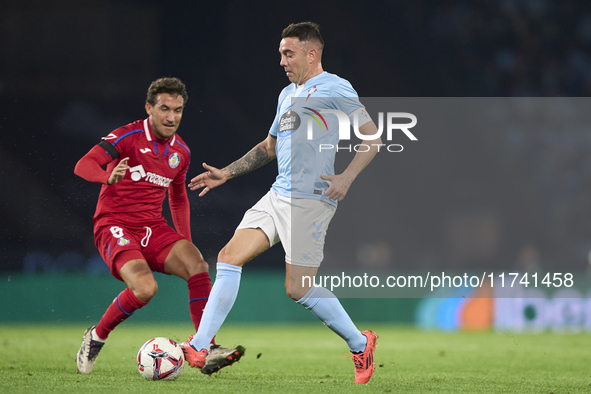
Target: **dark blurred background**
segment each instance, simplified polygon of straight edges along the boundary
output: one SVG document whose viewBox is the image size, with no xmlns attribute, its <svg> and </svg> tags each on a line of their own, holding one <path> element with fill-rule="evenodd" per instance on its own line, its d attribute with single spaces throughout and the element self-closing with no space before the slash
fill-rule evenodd
<svg viewBox="0 0 591 394">
<path fill-rule="evenodd" d="M 278 93 L 289 83 L 279 65 L 278 46 L 282 29 L 292 22 L 311 20 L 319 23 L 326 45 L 323 57 L 324 69 L 350 80 L 361 97 L 403 97 L 590 96 L 591 3 L 583 1 L 507 0 L 326 1 L 289 3 L 268 1 L 176 2 L 118 0 L 48 1 L 3 1 L 0 12 L 0 174 L 3 181 L 0 196 L 0 271 L 28 273 L 77 271 L 106 272 L 106 267 L 95 249 L 92 237 L 92 218 L 100 187 L 73 175 L 74 163 L 105 135 L 119 126 L 145 117 L 144 100 L 149 82 L 163 76 L 177 76 L 187 84 L 190 98 L 179 132 L 192 149 L 191 176 L 201 172 L 201 161 L 220 167 L 232 162 L 265 137 L 275 114 Z M 396 162 L 410 176 L 398 180 L 403 191 L 405 182 L 446 185 L 457 190 L 454 178 L 466 179 L 457 195 L 453 193 L 442 210 L 429 216 L 401 215 L 392 227 L 417 236 L 411 240 L 395 237 L 389 245 L 371 245 L 358 252 L 402 270 L 434 260 L 460 269 L 484 261 L 503 269 L 519 265 L 560 266 L 584 270 L 591 245 L 591 130 L 558 130 L 554 133 L 502 134 L 492 147 L 487 139 L 445 145 L 438 153 L 438 161 L 454 171 L 447 173 L 432 168 L 430 151 L 421 156 L 419 145 L 413 145 L 417 159 L 406 161 L 402 152 Z M 229 183 L 201 199 L 191 192 L 193 239 L 211 265 L 247 209 L 268 190 L 277 172 L 274 164 Z M 390 210 L 425 212 L 425 200 L 404 192 L 391 197 Z M 277 246 L 250 265 L 283 269 L 283 250 Z M 504 189 L 511 188 L 514 201 L 490 211 L 491 202 Z M 453 165 L 472 160 L 477 166 Z"/>
</svg>

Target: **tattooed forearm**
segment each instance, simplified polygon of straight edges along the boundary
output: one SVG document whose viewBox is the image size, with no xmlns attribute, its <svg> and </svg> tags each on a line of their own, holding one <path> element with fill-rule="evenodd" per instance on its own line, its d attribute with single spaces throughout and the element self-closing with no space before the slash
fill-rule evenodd
<svg viewBox="0 0 591 394">
<path fill-rule="evenodd" d="M 230 178 L 234 178 L 254 170 L 268 163 L 274 159 L 276 155 L 269 155 L 265 147 L 257 145 L 241 158 L 221 170 L 228 171 L 230 174 Z"/>
</svg>

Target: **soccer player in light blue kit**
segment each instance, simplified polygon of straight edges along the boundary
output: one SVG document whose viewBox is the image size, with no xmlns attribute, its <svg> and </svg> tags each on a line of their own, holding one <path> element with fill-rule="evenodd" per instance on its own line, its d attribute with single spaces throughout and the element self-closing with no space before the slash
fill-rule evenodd
<svg viewBox="0 0 591 394">
<path fill-rule="evenodd" d="M 279 174 L 270 191 L 254 206 L 246 212 L 234 235 L 218 255 L 217 274 L 198 332 L 192 339 L 182 344 L 186 359 L 194 367 L 199 367 L 203 373 L 210 374 L 224 366 L 224 362 L 208 356 L 206 349 L 231 309 L 238 293 L 242 266 L 281 240 L 286 253 L 286 291 L 289 296 L 308 309 L 346 342 L 350 349 L 355 366 L 355 379 L 357 383 L 368 383 L 375 369 L 374 354 L 377 336 L 373 331 L 360 332 L 356 327 L 336 297 L 327 289 L 303 281 L 302 277 L 314 277 L 323 258 L 324 241 L 328 225 L 336 210 L 337 202 L 342 200 L 356 177 L 374 157 L 381 142 L 380 138 L 373 138 L 378 129 L 368 116 L 349 82 L 335 75 L 323 71 L 321 60 L 324 43 L 316 23 L 305 22 L 290 25 L 283 31 L 280 46 L 281 62 L 291 83 L 280 93 L 276 116 L 267 137 L 243 157 L 222 169 L 203 164 L 207 171 L 192 179 L 189 185 L 191 190 L 202 189 L 200 196 L 230 179 L 248 173 L 277 158 Z M 333 110 L 337 110 L 351 119 L 358 118 L 359 133 L 372 138 L 364 138 L 364 144 L 370 147 L 366 152 L 359 151 L 342 174 L 334 175 L 335 149 L 319 149 L 320 145 L 337 147 L 339 137 L 339 121 Z"/>
</svg>

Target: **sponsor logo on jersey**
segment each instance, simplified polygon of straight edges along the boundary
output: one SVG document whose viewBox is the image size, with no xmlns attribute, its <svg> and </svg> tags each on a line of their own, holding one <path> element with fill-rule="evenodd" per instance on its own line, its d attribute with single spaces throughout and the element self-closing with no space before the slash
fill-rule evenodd
<svg viewBox="0 0 591 394">
<path fill-rule="evenodd" d="M 150 183 L 160 186 L 164 187 L 168 187 L 172 181 L 172 179 L 150 172 L 146 172 L 141 164 L 140 165 L 132 167 L 129 170 L 131 174 L 131 179 L 136 182 L 142 179 Z"/>
<path fill-rule="evenodd" d="M 180 157 L 178 153 L 173 153 L 169 158 L 168 162 L 170 167 L 172 168 L 176 168 L 180 163 Z"/>
<path fill-rule="evenodd" d="M 129 239 L 125 238 L 126 237 L 122 237 L 117 240 L 118 245 L 123 246 L 128 245 L 130 243 Z"/>
<path fill-rule="evenodd" d="M 164 187 L 168 187 L 169 185 L 172 181 L 172 179 L 156 174 L 149 172 L 148 172 L 146 176 L 146 181 L 147 181 L 153 184 Z"/>
<path fill-rule="evenodd" d="M 110 133 L 108 136 L 101 138 L 104 140 L 108 140 L 117 138 L 117 137 L 114 133 Z"/>
<path fill-rule="evenodd" d="M 144 149 L 140 149 L 140 152 L 144 154 L 148 152 L 151 152 L 151 149 L 149 148 L 142 148 Z"/>
<path fill-rule="evenodd" d="M 284 137 L 288 136 L 298 129 L 301 123 L 301 120 L 298 114 L 290 109 L 285 113 L 281 117 L 279 121 L 279 128 L 278 132 L 280 137 Z"/>
<path fill-rule="evenodd" d="M 147 175 L 142 165 L 138 165 L 138 166 L 131 167 L 129 170 L 131 175 L 131 179 L 134 181 L 138 181 Z"/>
</svg>

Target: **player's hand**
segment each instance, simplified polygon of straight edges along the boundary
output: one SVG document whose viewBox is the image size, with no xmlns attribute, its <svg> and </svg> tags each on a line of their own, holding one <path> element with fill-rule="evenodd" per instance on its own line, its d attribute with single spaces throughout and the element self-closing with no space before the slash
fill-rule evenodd
<svg viewBox="0 0 591 394">
<path fill-rule="evenodd" d="M 130 168 L 128 164 L 127 164 L 129 159 L 128 157 L 123 159 L 122 159 L 119 163 L 113 170 L 108 180 L 108 185 L 112 185 L 118 183 L 125 175 L 126 171 Z"/>
<path fill-rule="evenodd" d="M 344 199 L 353 181 L 354 180 L 343 174 L 337 175 L 320 175 L 320 178 L 330 182 L 330 187 L 326 190 L 325 195 L 332 200 L 341 201 Z"/>
<path fill-rule="evenodd" d="M 203 163 L 203 167 L 208 171 L 202 173 L 191 180 L 188 186 L 190 190 L 195 191 L 196 189 L 203 188 L 199 195 L 201 197 L 205 195 L 208 191 L 216 187 L 221 185 L 227 181 L 227 173 L 215 167 L 207 165 L 206 163 Z"/>
</svg>

